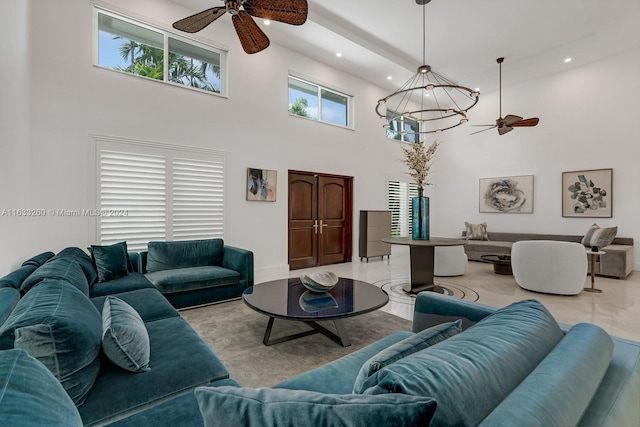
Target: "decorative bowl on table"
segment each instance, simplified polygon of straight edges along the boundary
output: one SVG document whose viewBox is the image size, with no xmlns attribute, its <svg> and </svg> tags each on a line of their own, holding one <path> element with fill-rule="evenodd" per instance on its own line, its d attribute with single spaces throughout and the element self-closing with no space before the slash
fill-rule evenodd
<svg viewBox="0 0 640 427">
<path fill-rule="evenodd" d="M 500 260 L 504 261 L 511 260 L 511 255 L 507 254 L 498 254 L 497 257 Z"/>
<path fill-rule="evenodd" d="M 311 291 L 316 292 L 326 292 L 332 289 L 337 284 L 339 279 L 333 272 L 327 271 L 319 271 L 307 275 L 305 274 L 301 275 L 300 279 L 302 283 L 305 287 Z"/>
</svg>

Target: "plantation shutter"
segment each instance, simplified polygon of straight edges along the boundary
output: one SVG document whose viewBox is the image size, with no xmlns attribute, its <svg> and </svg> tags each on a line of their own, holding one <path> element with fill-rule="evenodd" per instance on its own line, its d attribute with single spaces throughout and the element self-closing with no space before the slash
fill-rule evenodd
<svg viewBox="0 0 640 427">
<path fill-rule="evenodd" d="M 224 224 L 224 163 L 218 162 L 201 161 L 188 159 L 174 159 L 173 166 L 173 238 L 177 240 L 198 239 L 217 237 L 223 238 Z"/>
<path fill-rule="evenodd" d="M 225 219 L 225 192 L 226 154 L 212 150 L 198 149 L 145 142 L 136 142 L 108 137 L 96 137 L 97 170 L 97 204 L 102 214 L 97 217 L 97 240 L 104 245 L 126 241 L 129 250 L 146 250 L 148 242 L 153 240 L 168 241 L 224 237 Z"/>
<path fill-rule="evenodd" d="M 106 245 L 126 240 L 128 249 L 133 250 L 146 249 L 147 241 L 164 239 L 166 232 L 165 222 L 166 210 L 166 160 L 160 156 L 107 151 L 100 151 L 100 204 L 101 214 L 99 218 L 101 243 Z"/>
</svg>

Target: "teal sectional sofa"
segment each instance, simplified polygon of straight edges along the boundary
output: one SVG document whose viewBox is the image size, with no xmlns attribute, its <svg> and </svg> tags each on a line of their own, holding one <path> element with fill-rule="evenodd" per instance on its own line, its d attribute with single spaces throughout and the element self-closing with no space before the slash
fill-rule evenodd
<svg viewBox="0 0 640 427">
<path fill-rule="evenodd" d="M 79 248 L 67 248 L 57 254 L 45 253 L 26 261 L 21 268 L 0 280 L 0 425 L 11 419 L 10 425 L 102 425 L 122 420 L 167 401 L 177 402 L 170 412 L 178 415 L 184 413 L 179 398 L 201 385 L 234 384 L 225 367 L 212 351 L 160 292 L 142 273 L 127 270 L 139 261 L 137 253 L 129 254 L 129 267 L 125 261 L 126 252 L 122 252 L 123 276 L 102 282 L 90 256 Z M 194 415 L 201 424 L 200 413 L 181 417 L 188 422 Z M 42 424 L 42 414 L 47 414 L 49 422 Z M 41 395 L 38 390 L 51 390 Z"/>
</svg>

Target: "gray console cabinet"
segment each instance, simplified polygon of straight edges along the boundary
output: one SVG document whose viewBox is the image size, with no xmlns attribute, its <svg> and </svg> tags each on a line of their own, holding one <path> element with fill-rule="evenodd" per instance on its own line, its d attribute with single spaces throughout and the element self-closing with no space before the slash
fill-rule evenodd
<svg viewBox="0 0 640 427">
<path fill-rule="evenodd" d="M 383 258 L 391 254 L 391 244 L 383 242 L 380 239 L 391 237 L 391 211 L 360 210 L 359 237 L 359 254 L 361 261 L 365 258 L 375 257 L 379 256 Z"/>
</svg>

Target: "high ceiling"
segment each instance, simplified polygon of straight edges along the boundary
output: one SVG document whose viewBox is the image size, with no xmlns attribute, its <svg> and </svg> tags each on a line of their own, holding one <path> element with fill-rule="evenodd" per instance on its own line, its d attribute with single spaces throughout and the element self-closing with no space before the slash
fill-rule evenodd
<svg viewBox="0 0 640 427">
<path fill-rule="evenodd" d="M 433 0 L 424 6 L 426 14 L 426 62 L 437 72 L 460 84 L 487 92 L 498 90 L 496 58 L 503 56 L 503 84 L 508 85 L 559 72 L 569 67 L 581 66 L 640 46 L 640 0 L 540 0 L 534 1 L 492 0 Z M 338 68 L 362 77 L 375 84 L 393 90 L 406 81 L 423 61 L 423 8 L 413 0 L 309 0 L 309 19 L 304 25 L 299 27 L 278 23 L 263 28 L 271 40 Z M 223 0 L 171 0 L 194 13 L 223 4 Z M 220 20 L 211 25 L 226 25 L 233 32 L 229 19 Z M 573 58 L 569 64 L 563 61 L 568 57 Z"/>
</svg>

